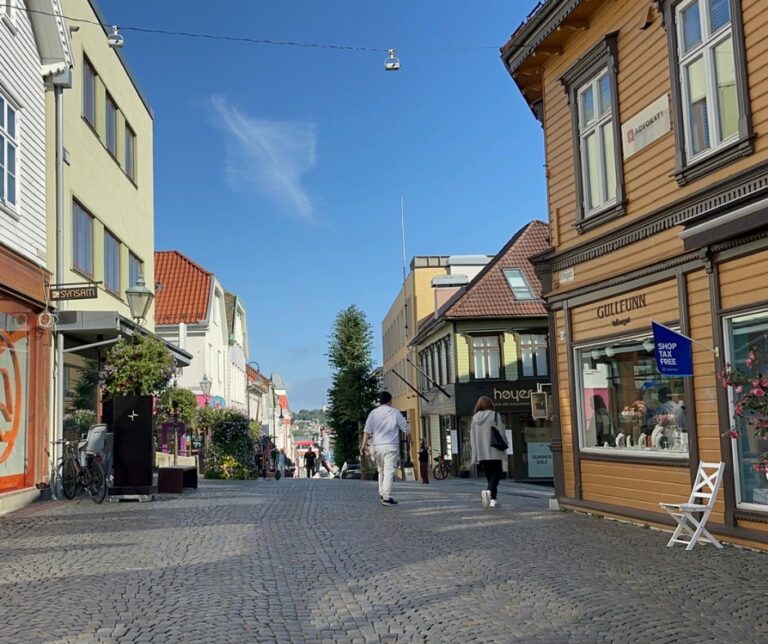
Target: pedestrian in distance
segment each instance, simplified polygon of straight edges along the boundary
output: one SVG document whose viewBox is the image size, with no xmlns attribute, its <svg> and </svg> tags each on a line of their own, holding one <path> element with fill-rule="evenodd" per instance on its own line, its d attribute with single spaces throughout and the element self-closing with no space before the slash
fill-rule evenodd
<svg viewBox="0 0 768 644">
<path fill-rule="evenodd" d="M 316 455 L 312 449 L 308 449 L 304 455 L 305 467 L 307 478 L 311 478 L 314 474 L 316 459 Z"/>
<path fill-rule="evenodd" d="M 278 454 L 277 459 L 277 468 L 281 478 L 285 477 L 286 463 L 286 456 L 284 448 L 281 448 Z"/>
<path fill-rule="evenodd" d="M 492 431 L 494 427 L 504 436 L 505 429 L 502 417 L 496 412 L 492 400 L 486 396 L 481 396 L 475 406 L 471 424 L 470 436 L 472 463 L 481 465 L 487 478 L 487 489 L 481 492 L 481 501 L 484 508 L 498 508 L 497 493 L 502 471 L 506 471 L 506 452 L 491 446 Z"/>
<path fill-rule="evenodd" d="M 421 446 L 418 453 L 420 472 L 420 476 L 422 484 L 429 484 L 429 456 L 430 450 L 427 444 L 426 439 L 422 438 Z"/>
<path fill-rule="evenodd" d="M 391 492 L 395 469 L 398 465 L 400 440 L 401 434 L 409 434 L 408 424 L 401 412 L 391 406 L 392 395 L 384 390 L 379 397 L 379 405 L 370 412 L 366 420 L 360 452 L 361 459 L 365 457 L 367 447 L 370 442 L 378 473 L 378 486 L 380 501 L 387 508 L 398 504 L 392 497 Z"/>
</svg>

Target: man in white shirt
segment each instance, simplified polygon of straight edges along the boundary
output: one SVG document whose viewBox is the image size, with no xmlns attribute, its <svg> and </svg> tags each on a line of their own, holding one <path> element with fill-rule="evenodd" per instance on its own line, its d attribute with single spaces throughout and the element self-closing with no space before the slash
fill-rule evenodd
<svg viewBox="0 0 768 644">
<path fill-rule="evenodd" d="M 370 441 L 378 471 L 379 493 L 382 505 L 390 507 L 398 504 L 391 497 L 391 491 L 395 469 L 398 464 L 400 437 L 401 432 L 405 434 L 410 433 L 408 423 L 400 412 L 391 406 L 392 395 L 385 391 L 380 394 L 379 400 L 380 405 L 371 411 L 366 421 L 360 450 L 361 458 L 365 457 L 366 449 Z"/>
</svg>

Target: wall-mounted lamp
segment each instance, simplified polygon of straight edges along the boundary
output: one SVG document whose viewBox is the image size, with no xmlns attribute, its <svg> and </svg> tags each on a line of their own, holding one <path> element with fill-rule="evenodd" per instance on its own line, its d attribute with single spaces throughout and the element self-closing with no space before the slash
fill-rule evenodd
<svg viewBox="0 0 768 644">
<path fill-rule="evenodd" d="M 648 339 L 642 343 L 643 348 L 646 352 L 650 353 L 654 351 L 655 347 L 655 344 L 652 339 Z"/>
<path fill-rule="evenodd" d="M 612 358 L 616 355 L 616 351 L 613 346 L 609 346 L 605 348 L 605 353 L 607 357 Z"/>
<path fill-rule="evenodd" d="M 598 349 L 593 349 L 591 352 L 591 356 L 593 360 L 597 361 L 601 356 L 601 351 Z"/>
</svg>

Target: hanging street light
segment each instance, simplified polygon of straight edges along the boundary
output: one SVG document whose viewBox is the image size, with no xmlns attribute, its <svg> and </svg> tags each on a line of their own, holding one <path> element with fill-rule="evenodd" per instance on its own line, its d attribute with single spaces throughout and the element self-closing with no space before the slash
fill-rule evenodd
<svg viewBox="0 0 768 644">
<path fill-rule="evenodd" d="M 143 275 L 139 275 L 136 284 L 126 289 L 126 295 L 130 312 L 132 318 L 140 322 L 145 320 L 148 311 L 154 298 L 154 294 L 146 287 Z"/>
<path fill-rule="evenodd" d="M 396 57 L 394 49 L 388 49 L 388 56 L 385 62 L 385 71 L 398 71 L 401 66 L 399 59 Z"/>
<path fill-rule="evenodd" d="M 109 47 L 115 49 L 119 49 L 123 47 L 125 43 L 125 39 L 123 35 L 119 32 L 118 26 L 112 26 L 112 33 L 108 35 L 108 43 Z"/>
</svg>

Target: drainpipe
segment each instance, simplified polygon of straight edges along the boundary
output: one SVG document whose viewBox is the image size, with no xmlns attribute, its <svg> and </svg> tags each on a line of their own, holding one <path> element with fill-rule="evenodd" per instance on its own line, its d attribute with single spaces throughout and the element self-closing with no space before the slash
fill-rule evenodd
<svg viewBox="0 0 768 644">
<path fill-rule="evenodd" d="M 63 107 L 63 90 L 72 86 L 72 70 L 68 69 L 54 77 L 52 82 L 54 91 L 55 119 L 55 219 L 56 223 L 55 242 L 55 283 L 61 283 L 64 272 L 64 149 L 63 138 L 64 130 Z M 57 330 L 56 334 L 55 379 L 55 404 L 54 425 L 52 433 L 52 440 L 57 440 L 63 438 L 64 388 L 63 376 L 64 372 L 64 335 Z M 54 446 L 53 453 L 58 459 L 60 446 Z M 57 311 L 61 313 L 61 302 Z"/>
</svg>

